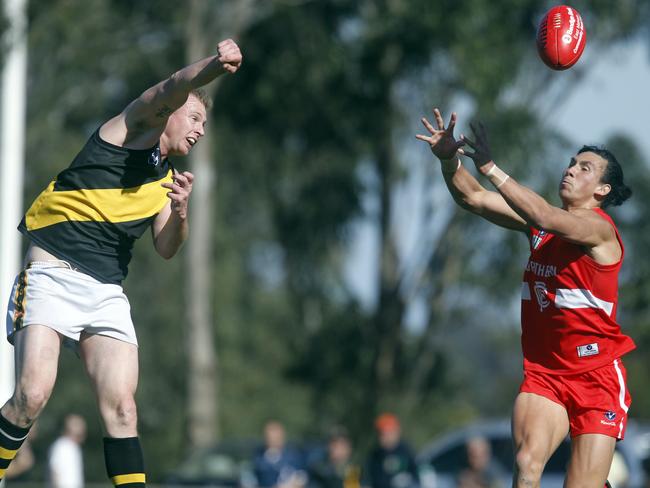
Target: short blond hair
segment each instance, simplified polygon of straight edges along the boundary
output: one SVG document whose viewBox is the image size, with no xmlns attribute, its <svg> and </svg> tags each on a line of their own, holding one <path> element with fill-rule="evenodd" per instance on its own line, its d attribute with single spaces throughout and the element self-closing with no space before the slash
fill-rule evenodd
<svg viewBox="0 0 650 488">
<path fill-rule="evenodd" d="M 196 88 L 191 91 L 190 94 L 196 97 L 204 106 L 207 112 L 211 109 L 213 105 L 213 100 L 203 88 Z"/>
</svg>

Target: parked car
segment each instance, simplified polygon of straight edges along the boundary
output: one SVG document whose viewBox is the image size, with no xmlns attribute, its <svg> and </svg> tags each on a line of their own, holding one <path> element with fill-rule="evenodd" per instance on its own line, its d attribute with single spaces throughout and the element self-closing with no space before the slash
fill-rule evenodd
<svg viewBox="0 0 650 488">
<path fill-rule="evenodd" d="M 440 437 L 427 445 L 420 451 L 417 458 L 422 474 L 423 485 L 427 488 L 455 488 L 458 474 L 467 466 L 466 455 L 466 442 L 477 435 L 483 437 L 490 442 L 493 458 L 502 487 L 510 487 L 512 480 L 512 468 L 514 461 L 514 454 L 512 446 L 510 420 L 506 419 L 478 422 Z M 622 485 L 616 486 L 614 480 L 618 480 L 622 469 L 626 479 L 625 488 L 644 488 L 648 478 L 643 466 L 649 464 L 650 448 L 650 426 L 632 422 L 628 426 L 625 440 L 617 443 L 615 468 L 617 473 L 612 472 L 613 488 L 622 488 Z M 553 455 L 547 464 L 541 482 L 542 488 L 562 488 L 567 465 L 570 455 L 570 445 L 568 437 Z"/>
</svg>

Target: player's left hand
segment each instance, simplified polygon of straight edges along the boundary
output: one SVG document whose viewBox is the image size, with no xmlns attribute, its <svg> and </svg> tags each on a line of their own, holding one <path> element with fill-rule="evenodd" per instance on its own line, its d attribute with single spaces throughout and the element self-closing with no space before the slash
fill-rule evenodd
<svg viewBox="0 0 650 488">
<path fill-rule="evenodd" d="M 171 202 L 170 206 L 173 213 L 183 220 L 187 219 L 189 198 L 191 193 L 194 176 L 191 172 L 185 171 L 181 173 L 175 171 L 172 176 L 173 182 L 171 183 L 162 183 L 161 186 L 170 190 L 167 195 Z"/>
<path fill-rule="evenodd" d="M 457 116 L 454 111 L 451 115 L 450 121 L 447 128 L 444 127 L 444 122 L 441 113 L 438 108 L 434 108 L 433 112 L 438 129 L 435 129 L 433 125 L 424 117 L 421 118 L 421 122 L 430 134 L 429 136 L 418 134 L 414 137 L 428 143 L 433 154 L 441 160 L 450 160 L 454 158 L 459 150 L 465 143 L 460 140 L 456 140 L 453 133 L 455 128 Z"/>
<path fill-rule="evenodd" d="M 232 74 L 236 72 L 241 65 L 243 59 L 242 54 L 237 44 L 231 39 L 227 39 L 218 43 L 217 50 L 218 60 L 221 64 L 224 71 Z"/>
<path fill-rule="evenodd" d="M 493 163 L 486 130 L 483 124 L 479 121 L 478 125 L 470 122 L 470 127 L 474 135 L 474 140 L 469 139 L 465 135 L 461 135 L 461 140 L 465 142 L 475 152 L 471 152 L 464 148 L 460 148 L 458 152 L 472 159 L 476 167 L 480 172 L 484 173 L 489 170 Z"/>
</svg>

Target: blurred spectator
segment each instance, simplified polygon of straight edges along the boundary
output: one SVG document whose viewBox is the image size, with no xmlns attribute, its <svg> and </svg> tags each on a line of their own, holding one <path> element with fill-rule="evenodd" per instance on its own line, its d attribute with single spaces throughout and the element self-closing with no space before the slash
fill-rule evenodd
<svg viewBox="0 0 650 488">
<path fill-rule="evenodd" d="M 420 486 L 418 470 L 413 453 L 407 444 L 402 439 L 400 422 L 394 414 L 385 413 L 377 417 L 375 424 L 378 437 L 378 443 L 371 452 L 366 462 L 362 475 L 362 486 L 370 488 L 415 488 Z"/>
<path fill-rule="evenodd" d="M 350 439 L 344 429 L 338 428 L 331 433 L 328 442 L 327 453 L 325 458 L 311 465 L 309 469 L 309 483 L 312 488 L 360 488 L 360 468 L 352 463 L 352 447 Z"/>
<path fill-rule="evenodd" d="M 28 436 L 16 454 L 16 455 L 12 462 L 6 470 L 4 479 L 10 480 L 13 482 L 22 482 L 28 480 L 30 470 L 31 470 L 35 463 L 35 457 L 33 449 L 33 440 L 37 437 L 38 433 L 37 423 L 35 422 L 30 429 Z"/>
<path fill-rule="evenodd" d="M 82 416 L 75 414 L 70 414 L 65 417 L 61 436 L 55 440 L 49 450 L 48 457 L 48 477 L 49 483 L 52 488 L 83 488 L 84 484 L 84 476 L 82 450 L 81 447 L 86 438 L 86 422 Z"/>
<path fill-rule="evenodd" d="M 459 473 L 458 480 L 458 488 L 502 488 L 502 484 L 501 480 L 503 475 L 502 470 L 492 457 L 491 447 L 488 441 L 484 437 L 476 436 L 469 439 L 466 445 L 467 467 Z"/>
<path fill-rule="evenodd" d="M 300 488 L 306 485 L 307 477 L 303 460 L 300 452 L 286 444 L 286 435 L 284 427 L 279 421 L 271 420 L 264 425 L 264 446 L 258 450 L 254 457 L 253 466 L 258 486 L 265 487 Z"/>
</svg>

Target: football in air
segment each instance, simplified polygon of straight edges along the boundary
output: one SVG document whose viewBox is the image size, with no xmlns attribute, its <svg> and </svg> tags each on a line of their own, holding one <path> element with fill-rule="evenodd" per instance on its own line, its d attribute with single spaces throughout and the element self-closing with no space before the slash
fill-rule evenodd
<svg viewBox="0 0 650 488">
<path fill-rule="evenodd" d="M 538 53 L 542 61 L 553 70 L 566 70 L 575 64 L 583 53 L 586 43 L 586 33 L 582 18 L 578 11 L 568 5 L 559 5 L 552 8 L 544 15 L 539 24 L 536 39 Z"/>
</svg>

